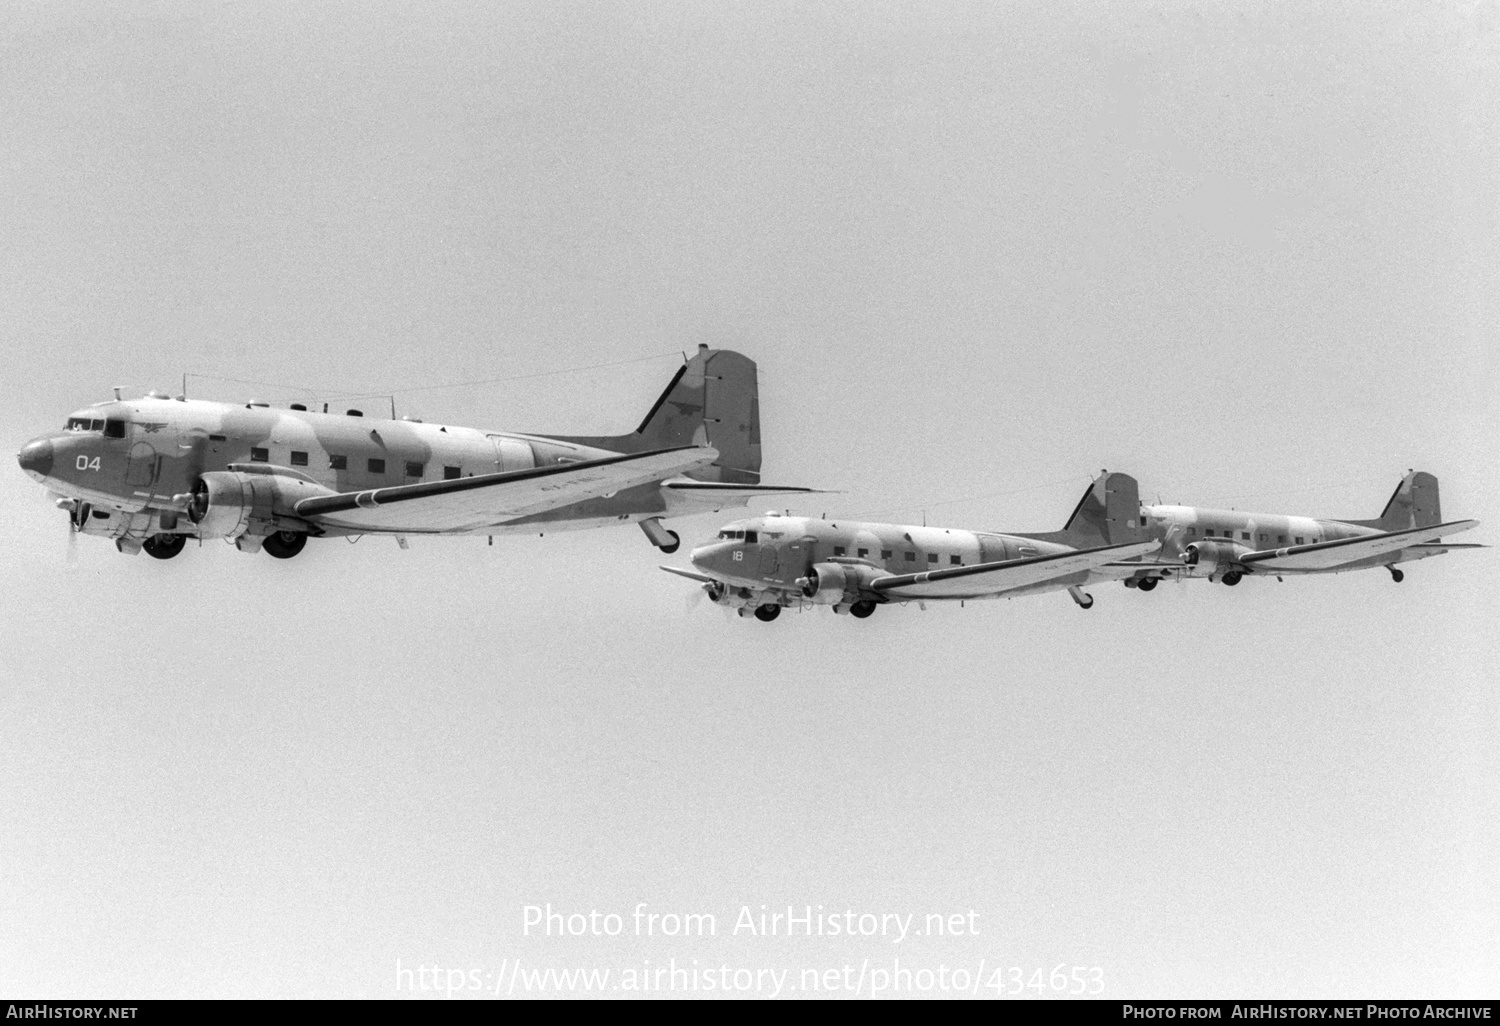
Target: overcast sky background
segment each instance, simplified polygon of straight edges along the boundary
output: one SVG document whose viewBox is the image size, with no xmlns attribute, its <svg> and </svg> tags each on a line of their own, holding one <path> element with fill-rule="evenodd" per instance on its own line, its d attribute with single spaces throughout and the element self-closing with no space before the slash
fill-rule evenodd
<svg viewBox="0 0 1500 1026">
<path fill-rule="evenodd" d="M 400 412 L 484 427 L 580 433 L 629 430 L 698 342 L 740 349 L 759 362 L 766 479 L 845 490 L 802 508 L 991 529 L 1055 529 L 1099 467 L 1134 473 L 1146 498 L 1325 516 L 1374 517 L 1408 467 L 1439 475 L 1445 515 L 1490 521 L 1461 541 L 1491 541 L 1497 510 L 1494 352 L 1500 339 L 1500 6 L 1482 3 L 1073 4 L 23 3 L 0 12 L 0 435 L 13 451 L 119 383 L 176 390 L 184 370 L 285 384 L 283 389 L 194 380 L 198 398 L 285 400 L 298 390 L 380 391 L 643 359 L 621 367 L 396 397 Z M 1399 587 L 1385 573 L 1096 593 L 1086 614 L 1061 594 L 959 608 L 885 608 L 865 622 L 814 612 L 765 625 L 699 606 L 635 528 L 514 539 L 315 542 L 289 563 L 211 543 L 164 564 L 86 537 L 66 568 L 66 517 L 15 467 L 1 488 L 0 992 L 13 997 L 395 996 L 397 963 L 495 971 L 505 957 L 565 969 L 679 962 L 799 970 L 859 966 L 1102 967 L 1107 996 L 1493 997 L 1500 983 L 1500 781 L 1496 557 L 1488 550 L 1413 564 Z M 741 904 L 978 915 L 974 938 L 792 941 L 727 936 Z M 710 941 L 522 937 L 524 905 L 713 913 L 721 935 Z M 729 516 L 673 524 L 692 543 Z"/>
</svg>

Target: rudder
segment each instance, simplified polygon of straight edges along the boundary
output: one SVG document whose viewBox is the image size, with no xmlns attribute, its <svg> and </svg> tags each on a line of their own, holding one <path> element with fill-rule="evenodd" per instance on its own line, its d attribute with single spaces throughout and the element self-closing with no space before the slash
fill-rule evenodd
<svg viewBox="0 0 1500 1026">
<path fill-rule="evenodd" d="M 1392 531 L 1433 526 L 1442 522 L 1438 479 L 1430 473 L 1413 471 L 1403 477 L 1378 519 L 1371 521 L 1346 521 L 1361 526 L 1374 527 L 1384 531 Z"/>
</svg>

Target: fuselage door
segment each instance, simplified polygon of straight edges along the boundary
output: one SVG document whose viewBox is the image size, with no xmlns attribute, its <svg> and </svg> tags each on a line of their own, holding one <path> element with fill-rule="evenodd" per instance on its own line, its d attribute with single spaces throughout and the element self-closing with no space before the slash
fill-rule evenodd
<svg viewBox="0 0 1500 1026">
<path fill-rule="evenodd" d="M 142 441 L 136 443 L 130 450 L 126 473 L 125 484 L 134 488 L 147 488 L 154 483 L 159 471 L 160 457 L 152 445 Z"/>
</svg>

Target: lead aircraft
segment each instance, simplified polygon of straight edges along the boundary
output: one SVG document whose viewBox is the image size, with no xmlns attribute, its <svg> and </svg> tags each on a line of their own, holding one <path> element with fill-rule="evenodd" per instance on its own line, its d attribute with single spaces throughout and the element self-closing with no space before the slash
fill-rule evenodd
<svg viewBox="0 0 1500 1026">
<path fill-rule="evenodd" d="M 661 520 L 742 505 L 751 497 L 814 490 L 760 485 L 761 448 L 756 364 L 739 353 L 702 347 L 674 376 L 634 433 L 617 436 L 537 435 L 490 431 L 412 420 L 366 418 L 359 409 L 315 412 L 300 404 L 277 410 L 264 403 L 229 404 L 158 395 L 99 403 L 69 415 L 63 430 L 31 440 L 17 455 L 22 469 L 52 492 L 75 532 L 112 538 L 120 551 L 167 559 L 179 554 L 188 539 L 226 538 L 240 550 L 290 559 L 313 537 L 394 534 L 404 549 L 407 535 L 541 532 L 635 522 L 662 552 L 675 552 L 681 540 Z"/>
<path fill-rule="evenodd" d="M 764 621 L 774 620 L 783 608 L 822 605 L 863 618 L 889 602 L 997 598 L 1066 589 L 1085 610 L 1094 604 L 1084 585 L 1113 580 L 1144 593 L 1165 579 L 1205 578 L 1236 586 L 1245 576 L 1284 576 L 1386 567 L 1397 583 L 1405 576 L 1396 564 L 1481 546 L 1443 542 L 1444 537 L 1478 526 L 1475 520 L 1443 522 L 1440 511 L 1437 479 L 1428 473 L 1409 472 L 1377 519 L 1340 521 L 1181 506 L 1141 506 L 1136 481 L 1127 474 L 1105 472 L 1090 485 L 1062 531 L 1036 534 L 994 534 L 914 526 L 767 516 L 728 523 L 714 541 L 691 552 L 696 572 L 663 566 L 663 570 L 698 581 L 712 600 Z"/>
</svg>

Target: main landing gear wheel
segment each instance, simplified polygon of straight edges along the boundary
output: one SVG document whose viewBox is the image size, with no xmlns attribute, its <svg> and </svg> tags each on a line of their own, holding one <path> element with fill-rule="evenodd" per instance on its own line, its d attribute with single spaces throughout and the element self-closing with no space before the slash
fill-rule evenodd
<svg viewBox="0 0 1500 1026">
<path fill-rule="evenodd" d="M 1138 581 L 1136 586 L 1139 591 L 1148 592 L 1154 589 L 1157 585 L 1159 579 L 1152 577 L 1148 577 Z"/>
<path fill-rule="evenodd" d="M 852 604 L 849 609 L 849 613 L 856 618 L 865 618 L 870 616 L 875 610 L 877 605 L 874 601 L 866 600 L 861 600 Z"/>
<path fill-rule="evenodd" d="M 1068 593 L 1081 608 L 1086 610 L 1091 608 L 1094 604 L 1094 598 L 1086 593 L 1079 587 L 1075 585 L 1068 588 Z"/>
<path fill-rule="evenodd" d="M 781 610 L 781 606 L 770 604 L 766 604 L 757 607 L 754 613 L 755 617 L 763 622 L 770 622 L 776 619 L 779 615 Z"/>
<path fill-rule="evenodd" d="M 295 531 L 277 531 L 265 537 L 262 547 L 264 551 L 278 559 L 289 559 L 301 552 L 305 545 L 308 537 L 305 532 Z"/>
<path fill-rule="evenodd" d="M 1395 583 L 1401 583 L 1404 579 L 1404 572 L 1396 567 L 1392 566 L 1388 568 L 1392 578 Z"/>
<path fill-rule="evenodd" d="M 141 546 L 149 555 L 157 559 L 166 560 L 174 557 L 182 551 L 187 540 L 186 535 L 176 534 L 158 534 L 146 539 Z"/>
<path fill-rule="evenodd" d="M 668 544 L 658 546 L 661 552 L 668 554 L 676 552 L 680 547 L 680 536 L 674 531 L 669 531 L 665 532 L 671 537 L 672 541 Z"/>
<path fill-rule="evenodd" d="M 1238 584 L 1242 577 L 1242 572 L 1230 571 L 1223 574 L 1222 579 L 1223 584 L 1230 586 L 1234 586 Z"/>
</svg>

